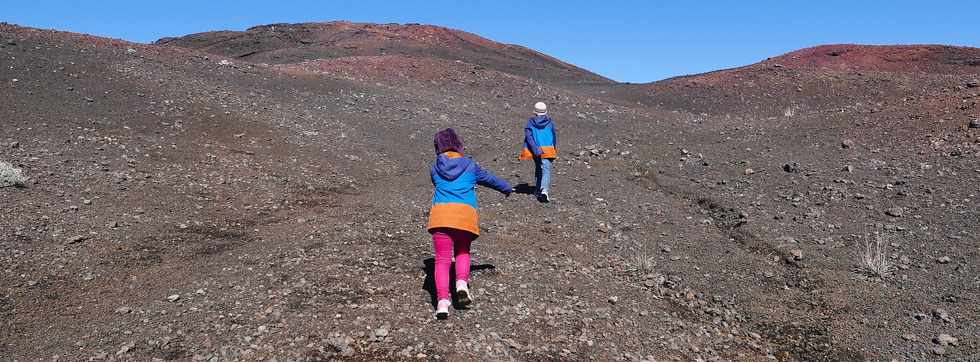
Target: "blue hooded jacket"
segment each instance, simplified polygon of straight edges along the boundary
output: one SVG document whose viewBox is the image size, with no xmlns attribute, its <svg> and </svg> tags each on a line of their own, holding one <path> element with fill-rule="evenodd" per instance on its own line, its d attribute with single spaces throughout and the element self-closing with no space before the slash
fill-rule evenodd
<svg viewBox="0 0 980 362">
<path fill-rule="evenodd" d="M 506 194 L 511 192 L 511 187 L 507 182 L 480 168 L 477 163 L 455 151 L 448 151 L 438 155 L 435 164 L 431 167 L 430 174 L 434 189 L 427 230 L 445 227 L 467 231 L 479 236 L 477 208 L 477 197 L 475 188 L 477 184 L 489 187 Z"/>
<path fill-rule="evenodd" d="M 527 160 L 535 158 L 557 158 L 557 151 L 556 147 L 557 141 L 557 137 L 552 120 L 547 115 L 540 115 L 529 118 L 524 129 L 525 136 L 524 141 L 524 147 L 518 159 Z"/>
</svg>

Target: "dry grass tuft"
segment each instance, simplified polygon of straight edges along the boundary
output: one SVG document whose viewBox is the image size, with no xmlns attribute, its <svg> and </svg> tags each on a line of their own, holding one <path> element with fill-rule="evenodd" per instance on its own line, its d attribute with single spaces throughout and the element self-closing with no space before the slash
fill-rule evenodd
<svg viewBox="0 0 980 362">
<path fill-rule="evenodd" d="M 877 232 L 865 239 L 864 248 L 860 255 L 861 259 L 860 269 L 866 275 L 877 278 L 881 278 L 891 274 L 893 269 L 893 265 L 891 261 L 888 257 L 887 244 L 882 236 Z"/>
</svg>

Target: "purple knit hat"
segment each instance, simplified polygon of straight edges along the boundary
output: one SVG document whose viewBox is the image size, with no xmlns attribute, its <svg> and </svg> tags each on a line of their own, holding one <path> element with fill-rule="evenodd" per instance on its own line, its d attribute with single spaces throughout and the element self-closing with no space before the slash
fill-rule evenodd
<svg viewBox="0 0 980 362">
<path fill-rule="evenodd" d="M 447 128 L 447 129 L 437 132 L 434 138 L 434 147 L 437 155 L 447 151 L 463 152 L 463 146 L 460 139 L 452 128 Z"/>
</svg>

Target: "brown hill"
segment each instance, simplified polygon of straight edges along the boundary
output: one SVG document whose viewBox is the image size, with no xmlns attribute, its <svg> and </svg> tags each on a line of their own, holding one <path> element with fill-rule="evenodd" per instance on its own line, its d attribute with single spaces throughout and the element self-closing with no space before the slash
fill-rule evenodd
<svg viewBox="0 0 980 362">
<path fill-rule="evenodd" d="M 371 24 L 338 21 L 326 23 L 276 24 L 253 27 L 245 31 L 218 31 L 157 40 L 156 44 L 186 47 L 256 63 L 280 64 L 354 56 L 370 56 L 399 55 L 421 57 L 434 57 L 452 61 L 459 60 L 508 73 L 558 84 L 573 84 L 612 83 L 609 79 L 522 46 L 498 43 L 470 33 L 436 26 L 413 24 Z"/>
<path fill-rule="evenodd" d="M 948 91 L 973 86 L 980 75 L 980 48 L 926 45 L 894 46 L 826 45 L 796 51 L 743 67 L 673 78 L 648 84 L 628 85 L 612 88 L 611 93 L 630 102 L 709 114 L 750 113 L 759 116 L 771 116 L 857 107 L 867 110 L 882 109 L 881 104 L 902 102 L 940 101 L 952 104 L 961 101 Z M 937 105 L 922 107 L 928 111 L 939 109 Z"/>
<path fill-rule="evenodd" d="M 887 72 L 910 73 L 967 74 L 980 74 L 980 48 L 943 46 L 944 45 L 865 45 L 841 44 L 839 45 L 825 45 L 802 49 L 767 60 L 764 64 L 779 64 L 786 67 L 816 69 L 843 72 Z"/>
</svg>

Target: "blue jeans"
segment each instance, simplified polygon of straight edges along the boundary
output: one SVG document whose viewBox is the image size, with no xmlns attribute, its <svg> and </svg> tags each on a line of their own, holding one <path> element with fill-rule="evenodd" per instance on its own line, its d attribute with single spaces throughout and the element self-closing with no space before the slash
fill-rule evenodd
<svg viewBox="0 0 980 362">
<path fill-rule="evenodd" d="M 542 158 L 534 158 L 535 164 L 535 168 L 536 188 L 538 193 L 548 193 L 550 183 L 551 173 L 552 159 Z"/>
</svg>

